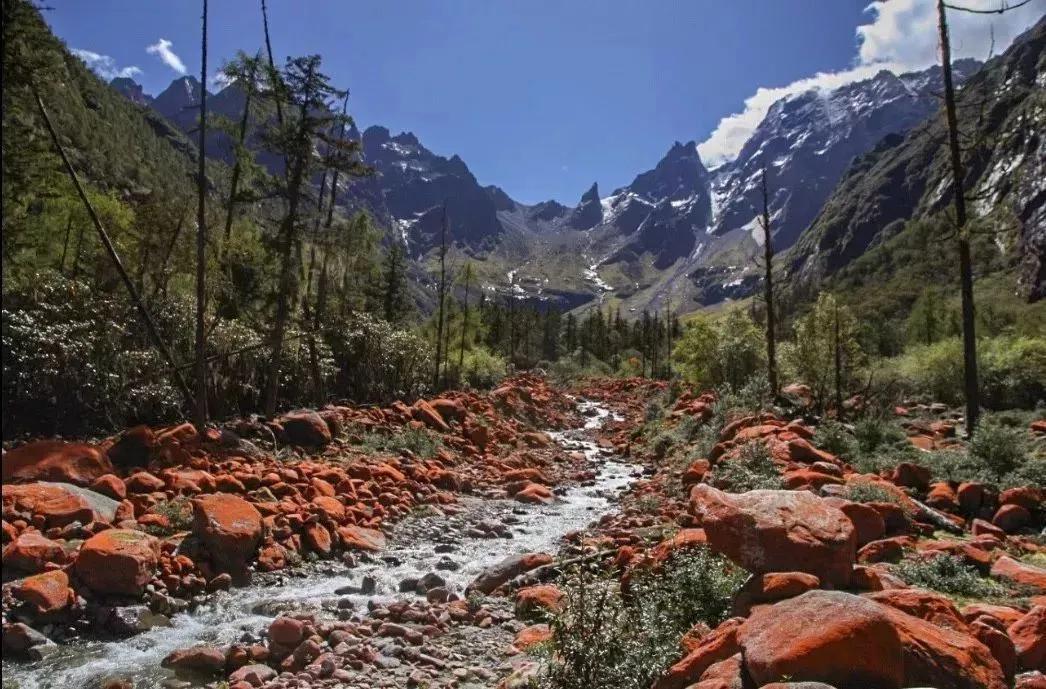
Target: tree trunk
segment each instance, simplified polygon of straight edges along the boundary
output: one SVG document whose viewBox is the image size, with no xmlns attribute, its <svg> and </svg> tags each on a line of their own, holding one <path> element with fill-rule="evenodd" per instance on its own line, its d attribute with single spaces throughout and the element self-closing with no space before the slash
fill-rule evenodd
<svg viewBox="0 0 1046 689">
<path fill-rule="evenodd" d="M 966 423 L 967 433 L 972 433 L 976 427 L 980 413 L 976 344 L 972 265 L 963 183 L 964 176 L 959 137 L 951 62 L 950 44 L 944 0 L 937 0 L 946 117 L 948 126 L 950 157 L 953 176 L 952 189 L 958 235 L 964 368 L 964 383 L 966 402 Z"/>
<path fill-rule="evenodd" d="M 842 384 L 842 352 L 840 338 L 839 306 L 836 300 L 834 306 L 833 318 L 834 322 L 833 326 L 834 354 L 834 378 L 836 413 L 838 418 L 842 419 L 843 413 Z"/>
<path fill-rule="evenodd" d="M 223 237 L 222 252 L 226 252 L 231 236 L 231 229 L 234 218 L 237 195 L 242 166 L 240 157 L 237 153 L 231 176 L 230 189 Z M 238 134 L 238 143 L 237 150 L 241 149 L 245 144 L 249 121 L 250 106 L 254 89 L 253 83 L 245 89 L 245 101 Z M 250 77 L 253 81 L 256 76 L 252 71 Z"/>
<path fill-rule="evenodd" d="M 466 340 L 469 316 L 469 306 L 468 302 L 470 285 L 470 271 L 466 267 L 462 321 L 462 331 L 460 341 L 458 367 L 458 374 L 459 386 L 464 372 L 463 366 Z"/>
<path fill-rule="evenodd" d="M 444 320 L 445 291 L 446 283 L 446 266 L 445 261 L 447 249 L 446 243 L 447 229 L 447 215 L 446 204 L 444 201 L 441 229 L 441 244 L 439 257 L 440 261 L 440 277 L 438 289 L 438 311 L 435 365 L 435 370 L 433 380 L 433 389 L 439 388 L 442 355 Z"/>
<path fill-rule="evenodd" d="M 197 189 L 198 197 L 196 251 L 196 308 L 194 353 L 195 357 L 194 374 L 196 393 L 194 421 L 198 431 L 203 434 L 207 420 L 207 377 L 205 317 L 206 305 L 206 180 L 206 132 L 207 118 L 206 101 L 207 95 L 206 88 L 201 87 L 200 119 L 198 146 L 198 170 Z M 201 84 L 207 85 L 207 0 L 203 0 L 201 55 Z"/>
<path fill-rule="evenodd" d="M 72 225 L 72 217 L 71 213 L 67 219 L 67 224 L 61 257 L 59 267 L 59 273 L 64 275 L 64 271 L 67 253 L 68 251 L 70 237 Z"/>
<path fill-rule="evenodd" d="M 766 330 L 767 370 L 768 382 L 772 396 L 777 397 L 779 386 L 776 360 L 775 313 L 774 304 L 772 264 L 774 255 L 769 211 L 768 206 L 768 191 L 765 167 L 762 173 L 762 195 L 763 199 L 762 220 L 764 235 L 764 259 L 765 265 L 764 288 L 764 297 L 766 304 Z"/>
<path fill-rule="evenodd" d="M 297 290 L 297 274 L 294 266 L 293 255 L 297 240 L 298 213 L 308 151 L 298 154 L 294 161 L 288 179 L 288 204 L 287 213 L 281 226 L 280 237 L 280 253 L 281 265 L 275 319 L 271 341 L 272 353 L 263 403 L 263 410 L 268 417 L 272 417 L 276 410 L 282 364 L 282 344 L 290 315 L 292 300 Z M 299 114 L 299 139 L 307 137 L 306 126 L 308 97 L 303 96 L 301 110 Z"/>
<path fill-rule="evenodd" d="M 167 363 L 177 387 L 182 394 L 189 408 L 194 407 L 194 398 L 187 384 L 181 375 L 170 351 L 162 339 L 150 314 L 136 289 L 117 252 L 95 211 L 69 159 L 38 92 L 33 88 L 34 97 L 42 118 L 67 172 L 93 224 L 106 251 L 115 267 L 145 326 L 149 337 L 153 344 Z"/>
</svg>

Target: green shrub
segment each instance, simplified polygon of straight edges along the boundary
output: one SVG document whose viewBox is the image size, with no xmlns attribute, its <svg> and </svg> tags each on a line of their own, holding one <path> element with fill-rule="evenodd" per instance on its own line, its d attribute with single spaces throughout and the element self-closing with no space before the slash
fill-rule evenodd
<svg viewBox="0 0 1046 689">
<path fill-rule="evenodd" d="M 783 487 L 778 469 L 773 462 L 769 449 L 763 441 L 751 441 L 742 446 L 738 455 L 735 459 L 720 460 L 711 473 L 709 482 L 721 489 L 734 493 L 740 493 L 760 489 L 778 489 Z"/>
<path fill-rule="evenodd" d="M 506 360 L 502 357 L 492 353 L 484 347 L 476 347 L 465 352 L 463 364 L 463 374 L 457 370 L 456 361 L 452 364 L 451 379 L 460 379 L 472 389 L 489 389 L 495 387 L 507 373 L 508 366 Z"/>
<path fill-rule="evenodd" d="M 1005 477 L 1025 463 L 1030 449 L 1027 440 L 1027 432 L 1022 428 L 1008 427 L 991 416 L 987 416 L 980 422 L 969 442 L 969 455 L 981 463 L 998 478 Z"/>
<path fill-rule="evenodd" d="M 440 439 L 425 429 L 420 429 L 407 426 L 396 428 L 390 435 L 379 432 L 370 432 L 363 435 L 362 445 L 371 452 L 398 453 L 405 450 L 422 459 L 434 456 L 442 445 Z"/>
<path fill-rule="evenodd" d="M 844 424 L 830 419 L 825 419 L 816 428 L 813 442 L 819 448 L 837 456 L 850 459 L 854 454 L 857 446 L 853 436 Z"/>
<path fill-rule="evenodd" d="M 1010 336 L 991 337 L 978 340 L 978 365 L 981 381 L 982 403 L 990 409 L 1003 409 L 1013 407 L 1031 408 L 1046 398 L 1046 340 L 1040 337 Z M 959 337 L 950 337 L 931 344 L 912 347 L 893 362 L 908 390 L 951 405 L 959 405 L 964 401 L 962 343 Z"/>
<path fill-rule="evenodd" d="M 980 576 L 975 568 L 967 564 L 959 557 L 944 554 L 926 558 L 908 558 L 893 566 L 894 573 L 910 585 L 932 589 L 946 594 L 968 598 L 986 599 L 1006 595 L 1007 589 L 997 582 Z"/>
<path fill-rule="evenodd" d="M 177 532 L 191 530 L 193 523 L 193 510 L 191 502 L 187 497 L 179 496 L 171 500 L 159 503 L 151 511 L 166 517 L 170 523 L 170 529 L 159 529 L 151 527 L 149 531 L 155 535 L 165 536 Z"/>
<path fill-rule="evenodd" d="M 876 452 L 885 446 L 889 446 L 898 443 L 905 442 L 906 438 L 902 429 L 888 419 L 878 416 L 867 416 L 854 423 L 854 435 L 857 451 L 864 454 Z"/>
<path fill-rule="evenodd" d="M 634 573 L 627 596 L 621 591 L 616 579 L 604 573 L 595 574 L 583 569 L 571 572 L 564 586 L 566 609 L 551 623 L 552 637 L 549 646 L 549 663 L 543 678 L 545 685 L 557 689 L 646 689 L 680 656 L 679 640 L 695 623 L 702 622 L 714 627 L 728 616 L 732 597 L 743 583 L 744 573 L 726 560 L 701 547 L 678 555 L 659 571 L 641 570 Z"/>
</svg>

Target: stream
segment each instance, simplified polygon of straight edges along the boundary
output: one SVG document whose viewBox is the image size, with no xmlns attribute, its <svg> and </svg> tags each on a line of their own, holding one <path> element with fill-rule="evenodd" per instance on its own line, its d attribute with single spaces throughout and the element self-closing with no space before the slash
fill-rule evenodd
<svg viewBox="0 0 1046 689">
<path fill-rule="evenodd" d="M 157 687 L 175 674 L 159 666 L 163 658 L 175 650 L 199 644 L 226 645 L 246 637 L 255 638 L 280 612 L 313 612 L 318 615 L 336 616 L 339 602 L 349 597 L 356 611 L 366 611 L 368 601 L 413 597 L 413 593 L 397 593 L 400 581 L 436 572 L 446 580 L 448 590 L 459 593 L 484 569 L 513 554 L 527 552 L 557 552 L 562 535 L 581 529 L 614 509 L 617 495 L 636 478 L 637 468 L 619 461 L 592 441 L 589 434 L 611 418 L 611 412 L 596 402 L 580 401 L 578 406 L 587 421 L 581 428 L 549 433 L 566 450 L 583 452 L 596 475 L 593 481 L 567 487 L 552 505 L 526 505 L 510 500 L 488 500 L 461 495 L 459 513 L 410 517 L 394 527 L 385 551 L 360 559 L 354 568 L 332 560 L 303 566 L 296 571 L 256 577 L 259 583 L 219 593 L 195 610 L 173 616 L 169 626 L 160 626 L 123 641 L 79 641 L 64 645 L 40 662 L 28 663 L 3 662 L 4 689 L 92 689 L 103 679 L 113 677 L 132 678 L 137 689 Z M 472 537 L 465 532 L 477 522 L 504 526 L 512 538 Z M 375 593 L 368 595 L 338 592 L 346 587 L 357 586 L 368 576 L 376 581 Z"/>
</svg>

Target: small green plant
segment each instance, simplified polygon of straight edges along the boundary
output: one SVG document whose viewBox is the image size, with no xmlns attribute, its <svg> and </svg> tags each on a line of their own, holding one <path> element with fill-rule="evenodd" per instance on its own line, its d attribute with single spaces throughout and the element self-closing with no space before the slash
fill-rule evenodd
<svg viewBox="0 0 1046 689">
<path fill-rule="evenodd" d="M 569 572 L 564 587 L 566 608 L 551 624 L 552 636 L 547 653 L 549 662 L 544 679 L 545 685 L 556 689 L 647 689 L 679 655 L 679 640 L 695 623 L 704 622 L 714 627 L 728 616 L 731 599 L 743 582 L 745 573 L 704 547 L 679 554 L 658 570 L 641 570 L 636 572 L 626 593 L 621 590 L 617 580 L 606 573 L 580 568 Z"/>
<path fill-rule="evenodd" d="M 857 446 L 853 436 L 844 424 L 826 418 L 816 429 L 814 443 L 817 447 L 840 457 L 849 459 L 854 456 Z"/>
<path fill-rule="evenodd" d="M 896 494 L 883 486 L 868 480 L 862 480 L 848 483 L 842 496 L 851 501 L 863 503 L 882 502 L 900 504 L 901 500 Z"/>
<path fill-rule="evenodd" d="M 636 510 L 643 514 L 657 514 L 661 507 L 662 501 L 658 496 L 650 494 L 646 494 L 637 499 L 636 504 Z"/>
<path fill-rule="evenodd" d="M 405 450 L 420 458 L 428 458 L 434 456 L 441 446 L 441 441 L 427 430 L 408 426 L 397 429 L 389 435 L 378 432 L 370 432 L 363 435 L 362 442 L 363 447 L 374 453 L 382 452 L 397 453 Z"/>
<path fill-rule="evenodd" d="M 169 529 L 162 529 L 158 527 L 150 527 L 146 530 L 155 535 L 167 535 L 181 531 L 186 531 L 192 529 L 193 519 L 193 510 L 191 502 L 187 497 L 180 496 L 158 504 L 153 508 L 154 512 L 167 518 L 170 524 Z"/>
<path fill-rule="evenodd" d="M 742 446 L 737 457 L 720 462 L 711 472 L 710 483 L 728 492 L 739 493 L 760 489 L 779 489 L 783 487 L 778 470 L 773 462 L 769 449 L 763 441 L 751 441 Z"/>
<path fill-rule="evenodd" d="M 876 452 L 884 447 L 905 441 L 905 436 L 902 430 L 886 418 L 879 416 L 867 416 L 854 423 L 854 436 L 858 452 L 865 454 Z"/>
<path fill-rule="evenodd" d="M 985 599 L 1005 596 L 1008 590 L 997 582 L 980 576 L 975 568 L 967 564 L 959 557 L 943 554 L 928 558 L 907 558 L 893 566 L 894 573 L 909 584 L 935 590 L 947 594 L 966 598 Z"/>
</svg>

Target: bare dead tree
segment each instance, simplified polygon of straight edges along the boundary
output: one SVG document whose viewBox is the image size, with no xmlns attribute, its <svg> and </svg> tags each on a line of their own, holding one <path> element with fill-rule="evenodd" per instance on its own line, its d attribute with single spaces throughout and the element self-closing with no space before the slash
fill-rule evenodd
<svg viewBox="0 0 1046 689">
<path fill-rule="evenodd" d="M 197 210 L 196 257 L 196 297 L 195 342 L 194 352 L 195 356 L 194 376 L 196 389 L 195 398 L 194 419 L 198 432 L 203 433 L 207 420 L 207 378 L 205 313 L 206 309 L 206 243 L 207 239 L 206 216 L 206 140 L 207 112 L 206 108 L 207 92 L 205 86 L 207 82 L 207 28 L 208 0 L 203 0 L 201 54 L 201 89 L 197 185 L 198 204 Z"/>
<path fill-rule="evenodd" d="M 954 86 L 951 63 L 951 52 L 945 5 L 944 0 L 938 0 L 938 22 L 949 149 L 952 172 L 952 192 L 955 214 L 959 259 L 964 371 L 964 389 L 966 400 L 966 429 L 971 434 L 977 425 L 980 409 L 980 398 L 975 327 L 975 314 L 971 250 L 967 221 L 966 201 L 963 187 L 964 171 L 960 146 Z"/>
<path fill-rule="evenodd" d="M 38 91 L 33 87 L 33 94 L 41 117 L 66 170 L 108 255 L 119 275 L 146 328 L 147 333 L 154 346 L 168 364 L 172 377 L 190 409 L 194 406 L 194 398 L 188 386 L 180 373 L 171 353 L 161 337 L 153 319 L 142 299 L 89 199 L 83 186 L 72 165 Z"/>
<path fill-rule="evenodd" d="M 761 178 L 762 202 L 761 224 L 764 236 L 764 297 L 766 304 L 766 330 L 765 334 L 767 354 L 767 376 L 772 395 L 776 397 L 779 389 L 778 374 L 776 358 L 776 327 L 774 301 L 773 272 L 773 260 L 774 254 L 771 222 L 769 210 L 769 195 L 766 169 L 764 167 Z"/>
<path fill-rule="evenodd" d="M 446 203 L 444 201 L 441 226 L 441 240 L 439 256 L 440 266 L 440 275 L 438 287 L 438 308 L 435 365 L 433 380 L 433 389 L 438 388 L 440 379 L 440 373 L 443 351 L 444 315 L 446 288 L 446 264 L 448 220 Z"/>
</svg>

